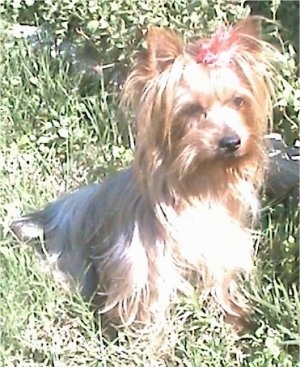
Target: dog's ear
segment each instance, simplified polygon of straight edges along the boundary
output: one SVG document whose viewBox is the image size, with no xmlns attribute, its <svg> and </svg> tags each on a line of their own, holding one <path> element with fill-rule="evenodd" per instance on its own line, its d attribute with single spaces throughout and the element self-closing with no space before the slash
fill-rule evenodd
<svg viewBox="0 0 300 367">
<path fill-rule="evenodd" d="M 173 31 L 155 27 L 153 27 L 148 31 L 147 40 L 147 47 L 143 55 L 144 61 L 148 67 L 152 71 L 161 72 L 171 65 L 178 56 L 183 54 L 183 45 L 182 41 Z"/>
<path fill-rule="evenodd" d="M 174 63 L 175 59 L 184 53 L 183 42 L 173 31 L 160 28 L 151 28 L 148 32 L 146 40 L 146 47 L 138 53 L 134 66 L 125 83 L 123 89 L 121 103 L 123 105 L 131 105 L 134 110 L 140 102 L 146 85 L 151 81 L 155 80 L 160 74 Z"/>
<path fill-rule="evenodd" d="M 233 29 L 233 32 L 240 36 L 246 35 L 245 36 L 249 37 L 249 36 L 256 39 L 261 39 L 261 35 L 262 33 L 261 28 L 262 28 L 261 24 L 262 24 L 263 17 L 259 16 L 250 16 L 242 20 L 237 23 L 236 24 Z"/>
</svg>

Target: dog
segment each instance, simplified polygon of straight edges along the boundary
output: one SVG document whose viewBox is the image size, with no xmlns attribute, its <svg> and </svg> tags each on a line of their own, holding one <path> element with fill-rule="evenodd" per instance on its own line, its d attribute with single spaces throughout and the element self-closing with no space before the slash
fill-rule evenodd
<svg viewBox="0 0 300 367">
<path fill-rule="evenodd" d="M 242 324 L 249 312 L 249 305 L 240 288 L 242 283 L 252 272 L 255 242 L 254 228 L 260 209 L 259 198 L 267 165 L 267 155 L 264 140 L 272 114 L 276 52 L 273 47 L 261 39 L 261 17 L 250 16 L 233 25 L 219 27 L 211 36 L 184 43 L 176 33 L 168 29 L 152 28 L 148 31 L 145 48 L 139 53 L 123 88 L 120 105 L 133 112 L 136 145 L 132 164 L 102 183 L 89 185 L 62 197 L 43 209 L 15 220 L 11 227 L 20 240 L 31 240 L 36 237 L 39 229 L 43 231 L 46 249 L 61 282 L 69 286 L 78 286 L 83 297 L 91 302 L 100 313 L 105 325 L 127 328 L 136 332 L 163 329 L 171 305 L 179 294 L 189 296 L 196 288 L 204 299 L 209 298 L 229 322 Z"/>
</svg>

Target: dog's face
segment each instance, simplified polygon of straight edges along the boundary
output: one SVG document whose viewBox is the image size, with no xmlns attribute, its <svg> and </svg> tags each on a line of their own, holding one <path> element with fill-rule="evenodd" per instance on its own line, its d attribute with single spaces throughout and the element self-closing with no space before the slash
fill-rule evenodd
<svg viewBox="0 0 300 367">
<path fill-rule="evenodd" d="M 236 166 L 245 160 L 256 155 L 261 143 L 261 137 L 262 129 L 257 129 L 259 117 L 255 112 L 255 101 L 251 92 L 246 84 L 231 68 L 225 67 L 211 69 L 203 65 L 195 63 L 192 59 L 185 67 L 182 74 L 182 78 L 176 90 L 174 98 L 174 108 L 171 113 L 170 142 L 171 150 L 178 160 L 177 165 L 181 159 L 185 167 L 191 165 L 193 169 L 204 164 L 208 166 L 221 164 L 225 167 Z"/>
<path fill-rule="evenodd" d="M 208 39 L 201 39 L 184 46 L 180 38 L 172 32 L 156 28 L 149 32 L 147 40 L 147 48 L 141 53 L 125 86 L 125 98 L 129 99 L 136 115 L 138 164 L 141 171 L 146 170 L 149 175 L 163 165 L 164 170 L 178 180 L 191 175 L 197 176 L 204 170 L 217 171 L 260 164 L 264 155 L 263 138 L 271 108 L 271 98 L 270 61 L 266 54 L 265 44 L 260 39 L 260 18 L 250 17 L 225 31 L 220 32 Z"/>
</svg>

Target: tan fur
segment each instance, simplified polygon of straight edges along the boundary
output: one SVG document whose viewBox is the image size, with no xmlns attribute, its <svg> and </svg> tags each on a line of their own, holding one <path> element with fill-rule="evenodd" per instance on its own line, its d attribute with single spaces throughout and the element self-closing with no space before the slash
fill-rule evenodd
<svg viewBox="0 0 300 367">
<path fill-rule="evenodd" d="M 237 37 L 232 62 L 219 66 L 195 62 L 197 51 L 204 41 L 200 39 L 186 45 L 171 31 L 157 28 L 151 29 L 147 37 L 147 48 L 139 54 L 124 87 L 121 104 L 131 108 L 135 117 L 136 149 L 132 166 L 107 183 L 86 188 L 68 196 L 30 218 L 43 227 L 50 252 L 59 254 L 58 267 L 81 284 L 84 293 L 91 293 L 85 278 L 73 264 L 89 265 L 91 279 L 96 278 L 96 294 L 94 302 L 107 321 L 118 326 L 130 326 L 135 330 L 162 329 L 169 309 L 179 292 L 188 295 L 196 287 L 203 297 L 211 296 L 224 314 L 235 319 L 243 319 L 250 308 L 239 290 L 240 279 L 251 274 L 254 242 L 253 226 L 259 210 L 259 191 L 262 185 L 267 159 L 263 138 L 272 114 L 273 67 L 276 51 L 260 39 L 260 18 L 250 17 L 234 26 L 233 31 Z M 222 138 L 237 134 L 241 141 L 239 147 L 229 154 L 220 149 Z"/>
</svg>

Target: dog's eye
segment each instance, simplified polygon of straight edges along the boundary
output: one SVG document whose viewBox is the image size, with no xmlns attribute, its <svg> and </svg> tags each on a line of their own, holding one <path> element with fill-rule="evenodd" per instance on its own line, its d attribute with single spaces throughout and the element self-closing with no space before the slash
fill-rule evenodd
<svg viewBox="0 0 300 367">
<path fill-rule="evenodd" d="M 189 105 L 186 109 L 186 113 L 190 115 L 198 115 L 205 114 L 205 112 L 203 106 L 200 104 L 194 103 L 196 104 L 193 104 Z"/>
<path fill-rule="evenodd" d="M 235 107 L 242 107 L 244 104 L 244 99 L 242 97 L 238 96 L 234 96 L 232 101 Z"/>
</svg>

